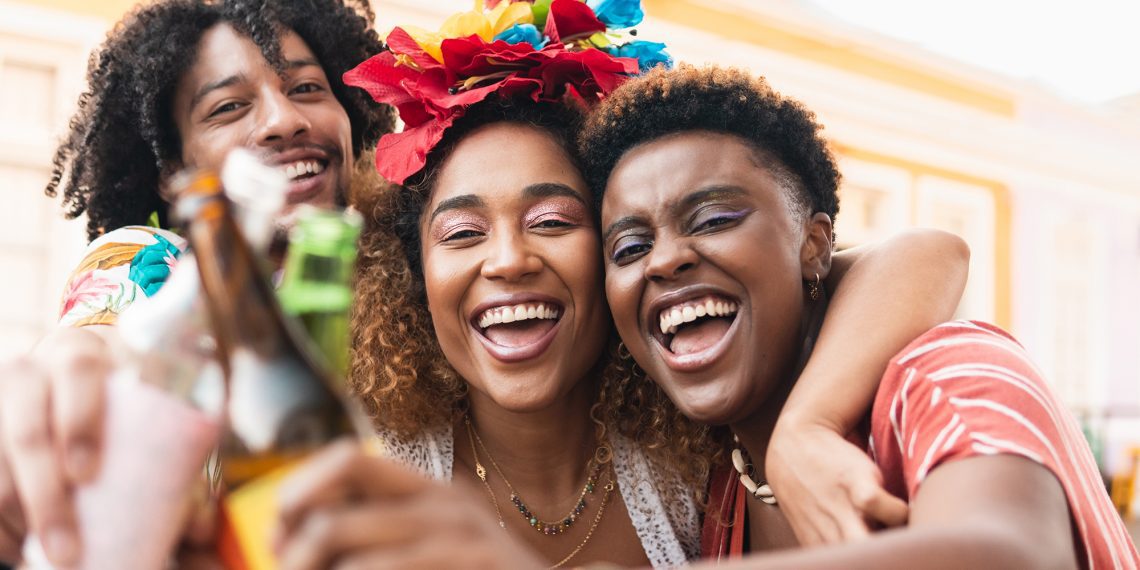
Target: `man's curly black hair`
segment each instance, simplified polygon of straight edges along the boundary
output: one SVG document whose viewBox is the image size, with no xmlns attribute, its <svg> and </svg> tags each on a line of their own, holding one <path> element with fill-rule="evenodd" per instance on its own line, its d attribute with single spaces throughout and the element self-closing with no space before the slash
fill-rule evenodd
<svg viewBox="0 0 1140 570">
<path fill-rule="evenodd" d="M 673 70 L 655 69 L 643 77 L 629 81 L 610 94 L 589 116 L 579 139 L 585 177 L 594 192 L 595 204 L 599 209 L 608 178 L 621 157 L 634 147 L 674 133 L 703 130 L 739 136 L 766 158 L 775 158 L 779 163 L 770 165 L 778 176 L 789 174 L 795 201 L 806 210 L 805 214 L 823 212 L 835 219 L 839 208 L 837 193 L 840 175 L 813 113 L 798 102 L 784 97 L 772 90 L 766 81 L 742 70 L 712 66 L 698 67 L 683 64 Z"/>
<path fill-rule="evenodd" d="M 53 198 L 62 190 L 63 204 L 70 219 L 87 212 L 89 240 L 124 225 L 145 224 L 151 211 L 165 217 L 165 208 L 159 192 L 164 163 L 181 157 L 180 139 L 172 117 L 172 100 L 176 84 L 195 59 L 198 42 L 206 30 L 219 23 L 227 23 L 257 44 L 268 61 L 283 70 L 278 33 L 282 29 L 292 30 L 302 38 L 317 57 L 351 123 L 353 148 L 358 157 L 394 126 L 392 109 L 375 103 L 365 92 L 343 85 L 342 74 L 383 49 L 383 44 L 370 25 L 374 15 L 368 0 L 165 0 L 135 9 L 110 32 L 105 43 L 90 56 L 87 79 L 88 89 L 79 98 L 78 110 L 69 123 L 69 130 L 55 154 L 53 173 L 45 192 Z"/>
</svg>

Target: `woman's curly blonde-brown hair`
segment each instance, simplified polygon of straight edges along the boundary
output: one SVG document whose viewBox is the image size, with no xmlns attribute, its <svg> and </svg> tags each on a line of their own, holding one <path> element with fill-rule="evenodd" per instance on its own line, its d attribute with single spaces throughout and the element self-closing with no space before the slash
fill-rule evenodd
<svg viewBox="0 0 1140 570">
<path fill-rule="evenodd" d="M 695 422 L 684 416 L 651 378 L 638 366 L 622 343 L 616 341 L 611 346 L 599 397 L 599 414 L 602 421 L 643 448 L 658 465 L 664 465 L 675 471 L 686 484 L 690 485 L 699 504 L 704 505 L 707 483 L 712 470 L 725 463 L 731 436 L 726 428 L 713 427 Z"/>
<path fill-rule="evenodd" d="M 408 438 L 428 428 L 443 425 L 454 419 L 466 394 L 466 385 L 448 364 L 436 339 L 426 303 L 421 297 L 422 284 L 404 254 L 404 247 L 393 230 L 399 214 L 400 188 L 380 182 L 369 195 L 361 197 L 358 204 L 364 214 L 365 222 L 359 244 L 352 325 L 352 354 L 349 388 L 359 397 L 376 426 Z"/>
</svg>

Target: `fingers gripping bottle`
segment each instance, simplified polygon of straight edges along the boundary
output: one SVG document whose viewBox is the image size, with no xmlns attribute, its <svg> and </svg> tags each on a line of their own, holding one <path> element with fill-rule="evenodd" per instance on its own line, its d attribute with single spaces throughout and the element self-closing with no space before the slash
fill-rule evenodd
<svg viewBox="0 0 1140 570">
<path fill-rule="evenodd" d="M 92 481 L 77 488 L 74 497 L 82 555 L 77 569 L 145 569 L 164 568 L 182 532 L 193 495 L 204 497 L 208 485 L 205 463 L 219 436 L 224 381 L 200 312 L 200 281 L 193 255 L 184 254 L 161 290 L 152 297 L 137 302 L 120 316 L 117 332 L 127 350 L 124 363 L 107 382 L 100 467 Z M 25 559 L 31 568 L 51 568 L 34 538 L 25 545 Z"/>
<path fill-rule="evenodd" d="M 274 505 L 276 484 L 299 461 L 318 448 L 338 438 L 366 433 L 368 425 L 340 393 L 337 377 L 310 343 L 297 322 L 284 316 L 261 263 L 240 232 L 216 175 L 208 172 L 195 173 L 180 196 L 174 213 L 185 222 L 187 239 L 196 256 L 210 324 L 217 344 L 217 354 L 226 379 L 225 431 L 219 451 L 224 498 L 221 506 L 223 522 L 219 543 L 220 553 L 227 568 L 257 570 L 274 567 L 270 535 L 276 516 Z"/>
</svg>

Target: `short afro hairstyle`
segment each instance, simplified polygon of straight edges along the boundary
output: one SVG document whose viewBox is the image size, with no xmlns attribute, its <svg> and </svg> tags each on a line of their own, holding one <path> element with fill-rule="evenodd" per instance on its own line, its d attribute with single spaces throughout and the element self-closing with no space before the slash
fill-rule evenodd
<svg viewBox="0 0 1140 570">
<path fill-rule="evenodd" d="M 823 212 L 835 219 L 839 208 L 837 192 L 840 178 L 835 162 L 813 113 L 798 102 L 784 97 L 772 90 L 765 80 L 738 69 L 711 66 L 701 67 L 683 64 L 672 70 L 657 68 L 642 77 L 627 82 L 612 93 L 591 113 L 579 137 L 579 143 L 586 179 L 594 193 L 595 205 L 599 212 L 607 181 L 613 169 L 625 153 L 637 146 L 671 134 L 689 131 L 708 131 L 740 137 L 764 157 L 776 159 L 779 164 L 773 166 L 791 175 L 793 199 L 809 213 Z"/>
<path fill-rule="evenodd" d="M 163 222 L 167 211 L 159 194 L 164 164 L 181 156 L 180 140 L 170 111 L 176 83 L 196 58 L 196 46 L 205 31 L 224 22 L 252 40 L 271 64 L 283 70 L 278 33 L 286 28 L 302 38 L 317 57 L 351 123 L 353 149 L 357 156 L 395 126 L 392 109 L 374 102 L 362 91 L 345 86 L 341 79 L 342 74 L 385 48 L 371 25 L 374 14 L 368 0 L 163 0 L 141 6 L 120 21 L 89 59 L 86 90 L 79 98 L 78 109 L 53 159 L 53 174 L 45 192 L 53 198 L 62 190 L 64 206 L 70 219 L 86 213 L 89 240 L 118 227 L 146 223 L 151 213 L 157 211 Z"/>
</svg>

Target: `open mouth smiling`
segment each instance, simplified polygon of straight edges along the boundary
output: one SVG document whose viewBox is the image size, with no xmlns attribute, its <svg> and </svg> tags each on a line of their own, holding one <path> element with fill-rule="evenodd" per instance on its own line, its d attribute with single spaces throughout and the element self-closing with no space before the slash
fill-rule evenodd
<svg viewBox="0 0 1140 570">
<path fill-rule="evenodd" d="M 734 331 L 740 304 L 738 300 L 718 293 L 706 293 L 698 296 L 688 296 L 682 300 L 659 302 L 660 307 L 650 312 L 650 317 L 657 324 L 650 326 L 650 335 L 659 343 L 668 366 L 679 369 L 689 369 L 698 368 L 713 361 L 722 353 Z"/>
<path fill-rule="evenodd" d="M 274 156 L 270 162 L 285 175 L 288 181 L 287 203 L 296 204 L 313 200 L 327 190 L 327 180 L 331 173 L 329 167 L 337 155 L 329 150 L 313 145 L 284 151 Z"/>
<path fill-rule="evenodd" d="M 290 182 L 295 182 L 309 178 L 318 175 L 327 168 L 327 161 L 318 159 L 308 159 L 306 160 L 299 160 L 281 165 L 280 167 Z"/>
<path fill-rule="evenodd" d="M 529 359 L 542 354 L 551 343 L 559 326 L 564 310 L 561 304 L 552 300 L 516 303 L 502 303 L 480 306 L 472 316 L 471 323 L 484 347 L 496 358 L 505 362 L 512 362 Z"/>
</svg>

